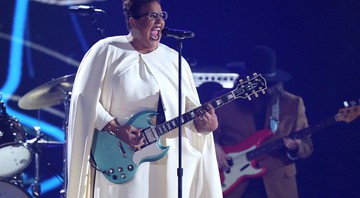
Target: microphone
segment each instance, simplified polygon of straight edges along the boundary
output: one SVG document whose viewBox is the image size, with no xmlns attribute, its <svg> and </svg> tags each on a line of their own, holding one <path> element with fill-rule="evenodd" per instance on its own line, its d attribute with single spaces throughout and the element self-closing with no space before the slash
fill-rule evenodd
<svg viewBox="0 0 360 198">
<path fill-rule="evenodd" d="M 100 14 L 105 13 L 105 11 L 101 9 L 96 9 L 95 7 L 91 6 L 80 5 L 78 6 L 70 6 L 69 9 L 70 12 L 81 15 L 82 16 L 84 16 L 96 14 Z"/>
<path fill-rule="evenodd" d="M 162 34 L 166 37 L 172 37 L 178 39 L 192 38 L 195 37 L 195 33 L 190 31 L 186 30 L 173 29 L 165 27 L 162 31 Z"/>
</svg>

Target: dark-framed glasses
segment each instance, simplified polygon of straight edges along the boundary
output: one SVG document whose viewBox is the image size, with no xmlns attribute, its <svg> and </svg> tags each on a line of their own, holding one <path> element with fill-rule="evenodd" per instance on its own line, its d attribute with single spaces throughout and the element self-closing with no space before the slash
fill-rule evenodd
<svg viewBox="0 0 360 198">
<path fill-rule="evenodd" d="M 158 19 L 159 17 L 163 20 L 165 21 L 168 17 L 168 13 L 165 11 L 161 11 L 163 12 L 150 12 L 142 14 L 143 15 L 134 16 L 135 19 L 138 19 L 142 17 L 147 16 L 149 20 L 154 21 Z"/>
</svg>

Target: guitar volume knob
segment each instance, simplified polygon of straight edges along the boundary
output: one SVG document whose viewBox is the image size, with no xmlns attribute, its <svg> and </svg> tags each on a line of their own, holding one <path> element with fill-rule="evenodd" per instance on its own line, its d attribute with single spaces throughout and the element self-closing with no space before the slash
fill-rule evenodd
<svg viewBox="0 0 360 198">
<path fill-rule="evenodd" d="M 123 172 L 123 168 L 122 167 L 118 167 L 118 171 L 121 172 Z"/>
<path fill-rule="evenodd" d="M 112 168 L 107 171 L 111 174 L 114 173 L 114 169 Z"/>
<path fill-rule="evenodd" d="M 120 175 L 122 179 L 125 179 L 126 177 L 127 176 L 123 173 Z"/>
<path fill-rule="evenodd" d="M 128 168 L 129 171 L 133 171 L 134 169 L 135 168 L 131 165 L 129 165 Z"/>
</svg>

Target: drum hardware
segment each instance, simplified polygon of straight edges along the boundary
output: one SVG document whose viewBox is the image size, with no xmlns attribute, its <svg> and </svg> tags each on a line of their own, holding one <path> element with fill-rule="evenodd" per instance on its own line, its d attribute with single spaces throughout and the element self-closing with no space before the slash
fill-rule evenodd
<svg viewBox="0 0 360 198">
<path fill-rule="evenodd" d="M 20 172 L 22 173 L 19 173 L 13 176 L 0 180 L 0 181 L 4 181 L 12 184 L 21 188 L 23 188 L 24 180 L 23 182 L 23 177 L 24 173 Z"/>
<path fill-rule="evenodd" d="M 63 125 L 63 130 L 65 131 L 64 135 L 65 135 L 64 139 L 63 158 L 64 159 L 63 164 L 64 182 L 62 190 L 61 189 L 60 193 L 63 198 L 66 198 L 66 193 L 68 178 L 68 172 L 67 153 L 68 155 L 67 147 L 68 135 L 67 137 L 68 132 L 68 128 L 69 112 L 71 96 L 71 92 L 68 92 L 65 98 L 65 100 L 63 100 L 64 109 L 65 111 L 65 117 Z"/>
<path fill-rule="evenodd" d="M 24 127 L 24 128 L 26 135 L 29 139 L 25 141 L 29 144 L 35 144 L 35 140 L 37 145 L 36 149 L 38 149 L 38 147 L 50 147 L 59 146 L 63 146 L 63 142 L 52 140 L 51 141 L 51 137 L 43 133 L 40 133 L 41 136 L 39 140 L 38 135 L 36 131 L 41 129 L 37 126 L 33 127 Z"/>
<path fill-rule="evenodd" d="M 41 187 L 39 183 L 39 153 L 37 150 L 35 153 L 35 178 L 34 182 L 31 186 L 32 193 L 33 197 L 39 197 L 41 192 Z M 44 134 L 40 132 L 40 127 L 34 127 L 37 133 L 37 135 L 34 142 L 31 144 L 34 146 L 36 146 L 37 142 L 41 139 Z"/>
<path fill-rule="evenodd" d="M 62 191 L 61 189 L 60 193 L 62 197 L 66 197 L 67 179 L 67 138 L 68 116 L 70 103 L 71 93 L 73 87 L 73 83 L 75 78 L 75 74 L 71 74 L 53 80 L 46 83 L 32 90 L 26 94 L 20 99 L 18 104 L 20 108 L 27 110 L 33 110 L 40 109 L 56 105 L 63 103 L 65 112 L 65 119 L 63 124 L 64 136 L 64 143 L 63 147 L 64 153 L 63 160 L 64 158 L 63 165 L 63 172 L 64 176 L 63 177 L 64 181 Z"/>
<path fill-rule="evenodd" d="M 47 165 L 51 165 L 47 159 L 42 153 L 43 153 L 44 149 L 48 150 L 49 148 L 54 147 L 63 146 L 63 142 L 54 141 L 50 141 L 43 138 L 45 134 L 40 132 L 40 127 L 36 126 L 35 126 L 32 131 L 35 131 L 36 135 L 37 136 L 27 141 L 30 145 L 33 151 L 34 155 L 34 177 L 33 175 L 34 180 L 32 182 L 30 186 L 31 192 L 31 194 L 33 198 L 42 197 L 41 192 L 40 176 L 41 160 L 47 160 L 46 163 Z M 55 173 L 59 176 L 57 177 L 62 177 L 60 173 Z"/>
</svg>

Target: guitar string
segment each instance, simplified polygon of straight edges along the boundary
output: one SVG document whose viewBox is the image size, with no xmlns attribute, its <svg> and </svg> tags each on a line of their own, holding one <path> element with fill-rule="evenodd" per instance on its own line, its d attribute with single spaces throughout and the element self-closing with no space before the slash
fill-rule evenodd
<svg viewBox="0 0 360 198">
<path fill-rule="evenodd" d="M 240 154 L 240 155 L 233 157 L 232 160 L 234 164 L 237 163 L 242 163 L 248 161 L 245 154 Z"/>
</svg>

